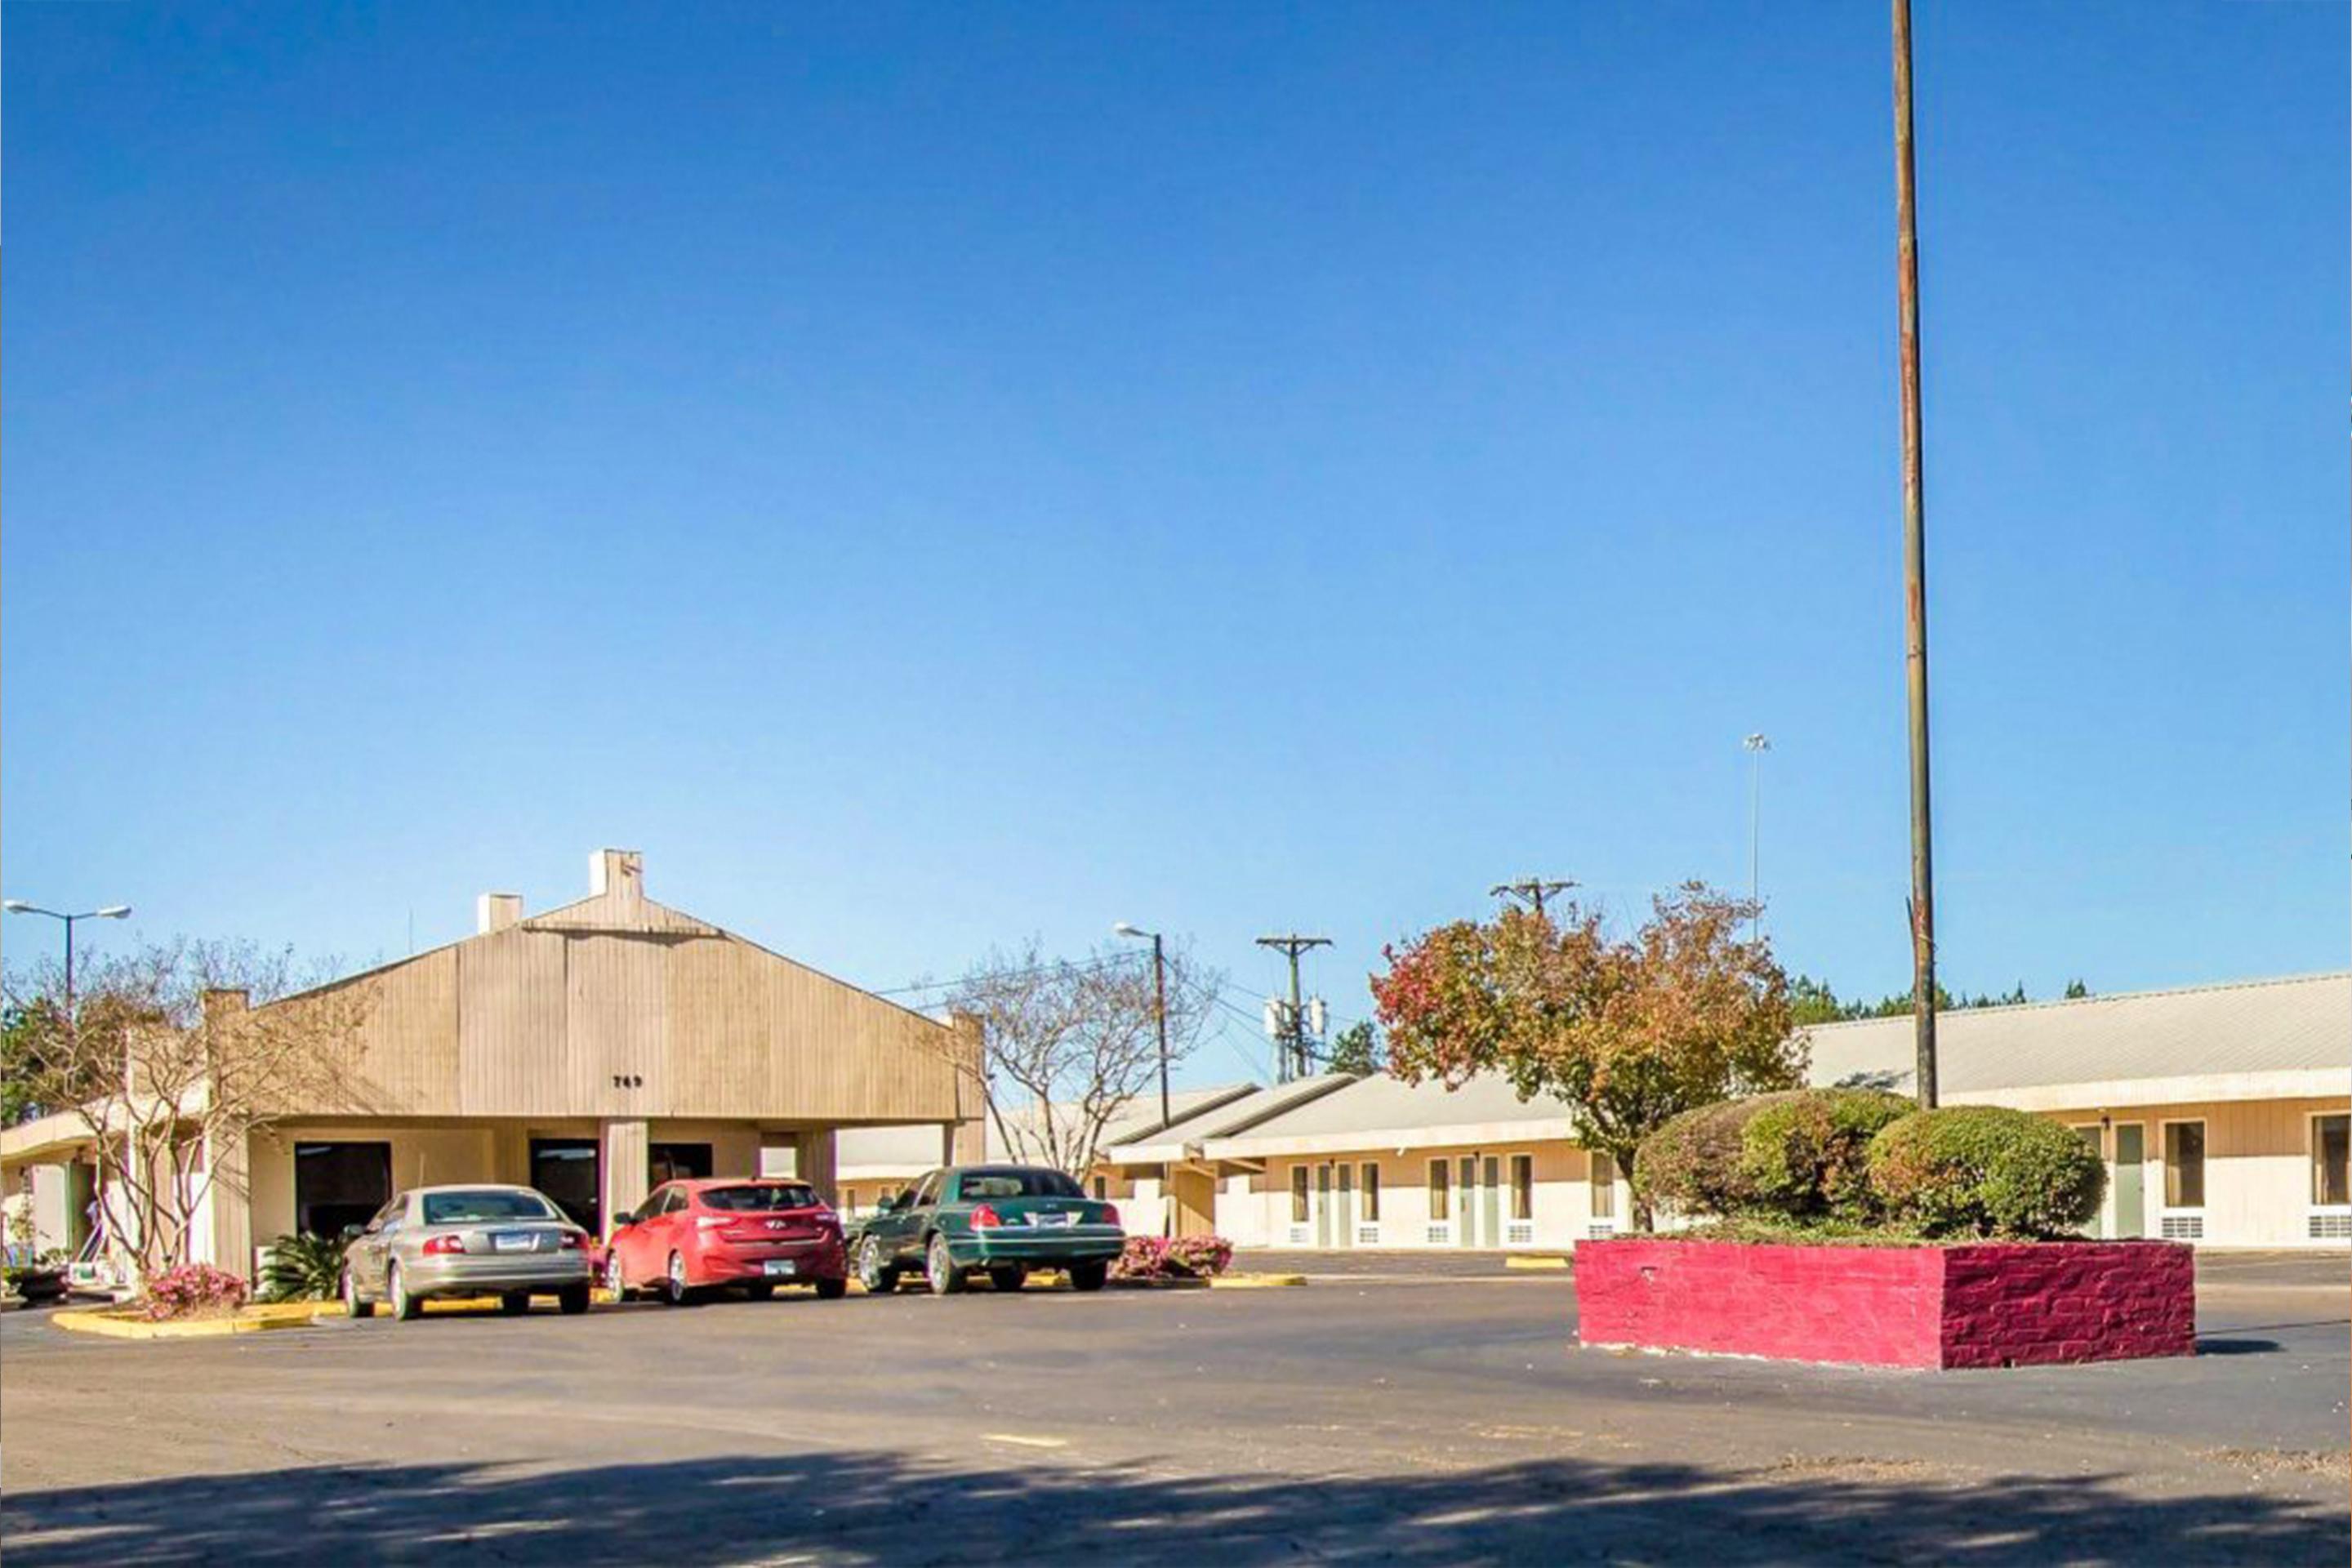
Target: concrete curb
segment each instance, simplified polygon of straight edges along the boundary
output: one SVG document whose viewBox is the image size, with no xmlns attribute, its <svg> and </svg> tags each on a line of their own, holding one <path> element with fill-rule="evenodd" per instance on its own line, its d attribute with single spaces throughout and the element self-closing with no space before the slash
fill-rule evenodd
<svg viewBox="0 0 2352 1568">
<path fill-rule="evenodd" d="M 178 1321 L 152 1322 L 107 1310 L 67 1309 L 52 1313 L 50 1321 L 60 1330 L 112 1338 L 139 1341 L 220 1337 L 236 1334 L 307 1327 L 311 1321 L 310 1314 L 232 1317 Z"/>
<path fill-rule="evenodd" d="M 1290 1273 L 1286 1274 L 1230 1274 L 1213 1277 L 1208 1283 L 1213 1289 L 1236 1289 L 1302 1287 L 1308 1282 L 1305 1274 Z"/>
<path fill-rule="evenodd" d="M 1505 1258 L 1506 1269 L 1532 1270 L 1569 1270 L 1571 1266 L 1570 1258 L 1564 1255 L 1512 1255 Z"/>
</svg>

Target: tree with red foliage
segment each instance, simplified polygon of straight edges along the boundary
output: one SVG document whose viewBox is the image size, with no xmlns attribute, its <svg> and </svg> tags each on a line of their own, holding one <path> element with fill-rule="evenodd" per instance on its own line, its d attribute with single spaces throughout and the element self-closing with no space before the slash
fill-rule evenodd
<svg viewBox="0 0 2352 1568">
<path fill-rule="evenodd" d="M 1806 1045 L 1792 1026 L 1787 981 L 1766 943 L 1743 935 L 1756 906 L 1694 882 L 1654 900 L 1651 917 L 1629 937 L 1612 936 L 1600 912 L 1569 900 L 1541 913 L 1509 908 L 1489 921 L 1455 921 L 1384 952 L 1388 972 L 1371 978 L 1371 991 L 1389 1041 L 1391 1071 L 1411 1082 L 1433 1077 L 1454 1087 L 1481 1071 L 1501 1071 L 1525 1100 L 1543 1092 L 1569 1102 L 1579 1140 L 1611 1155 L 1630 1180 L 1643 1138 L 1675 1114 L 1736 1095 L 1796 1087 L 1802 1080 Z M 1635 1188 L 1637 1218 L 1645 1229 L 1650 1216 Z"/>
</svg>

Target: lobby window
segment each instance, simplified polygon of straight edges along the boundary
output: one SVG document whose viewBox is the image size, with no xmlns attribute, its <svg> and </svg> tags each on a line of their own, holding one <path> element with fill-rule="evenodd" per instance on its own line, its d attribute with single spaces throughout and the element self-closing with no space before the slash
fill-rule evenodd
<svg viewBox="0 0 2352 1568">
<path fill-rule="evenodd" d="M 1450 1164 L 1443 1159 L 1431 1161 L 1428 1169 L 1428 1198 L 1429 1218 L 1432 1223 L 1447 1223 L 1451 1217 Z"/>
<path fill-rule="evenodd" d="M 2313 1202 L 2317 1206 L 2352 1206 L 2352 1115 L 2339 1113 L 2315 1116 L 2312 1123 Z"/>
<path fill-rule="evenodd" d="M 1309 1220 L 1309 1173 L 1307 1167 L 1299 1165 L 1290 1169 L 1290 1212 L 1291 1223 L 1304 1225 Z"/>
<path fill-rule="evenodd" d="M 1596 1219 L 1614 1218 L 1616 1211 L 1616 1169 L 1612 1155 L 1594 1150 L 1590 1156 L 1591 1215 Z"/>
<path fill-rule="evenodd" d="M 1533 1163 L 1531 1154 L 1521 1153 L 1510 1156 L 1510 1219 L 1521 1221 L 1532 1220 L 1533 1180 Z"/>
<path fill-rule="evenodd" d="M 649 1182 L 653 1186 L 675 1180 L 709 1178 L 714 1174 L 712 1145 L 709 1143 L 661 1142 L 649 1147 Z"/>
<path fill-rule="evenodd" d="M 295 1187 L 296 1229 L 301 1233 L 331 1239 L 350 1226 L 364 1226 L 392 1197 L 391 1145 L 383 1142 L 299 1142 L 295 1145 Z"/>
<path fill-rule="evenodd" d="M 2205 1206 L 2206 1124 L 2201 1121 L 2167 1123 L 2164 1128 L 2165 1201 L 2168 1208 L 2195 1209 Z"/>
<path fill-rule="evenodd" d="M 1360 1166 L 1360 1190 L 1363 1222 L 1377 1224 L 1381 1218 L 1381 1168 L 1377 1163 L 1366 1162 Z"/>
</svg>

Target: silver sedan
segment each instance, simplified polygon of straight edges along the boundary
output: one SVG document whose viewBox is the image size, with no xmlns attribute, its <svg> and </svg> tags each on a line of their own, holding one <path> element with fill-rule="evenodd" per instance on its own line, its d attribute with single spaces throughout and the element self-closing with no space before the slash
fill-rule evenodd
<svg viewBox="0 0 2352 1568">
<path fill-rule="evenodd" d="M 584 1313 L 590 1303 L 591 1280 L 588 1237 L 545 1196 L 530 1187 L 478 1184 L 424 1187 L 397 1194 L 348 1241 L 341 1282 L 341 1298 L 352 1319 L 367 1319 L 381 1300 L 398 1320 L 415 1319 L 428 1298 L 498 1296 L 506 1313 L 527 1312 L 532 1294 L 554 1294 L 564 1314 Z"/>
</svg>

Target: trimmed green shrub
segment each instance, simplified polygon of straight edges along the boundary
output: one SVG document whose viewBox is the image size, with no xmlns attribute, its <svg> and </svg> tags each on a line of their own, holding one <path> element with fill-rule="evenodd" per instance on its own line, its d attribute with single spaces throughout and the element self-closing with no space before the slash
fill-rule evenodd
<svg viewBox="0 0 2352 1568">
<path fill-rule="evenodd" d="M 2098 1211 L 2106 1184 L 2103 1163 L 2074 1131 L 2049 1119 L 2006 1108 L 1970 1105 L 1918 1111 L 1880 1131 L 1869 1147 L 1869 1183 L 1888 1217 L 1932 1236 L 1966 1235 L 2022 1238 L 2053 1238 L 2078 1232 Z"/>
<path fill-rule="evenodd" d="M 1752 1210 L 1800 1221 L 1830 1217 L 1858 1223 L 1874 1217 L 1877 1205 L 1868 1180 L 1868 1152 L 1873 1139 L 1885 1128 L 1917 1110 L 1913 1100 L 1879 1090 L 1862 1089 L 1818 1089 L 1771 1097 L 1747 1119 L 1739 1135 L 1739 1185 L 1749 1194 Z"/>
<path fill-rule="evenodd" d="M 262 1301 L 330 1300 L 339 1293 L 346 1243 L 341 1239 L 303 1234 L 278 1237 L 270 1246 L 260 1272 Z"/>
<path fill-rule="evenodd" d="M 1666 1206 L 1686 1217 L 1729 1215 L 1751 1211 L 1757 1201 L 1741 1160 L 1743 1131 L 1752 1117 L 1791 1095 L 1766 1094 L 1702 1106 L 1670 1118 L 1641 1142 L 1631 1180 L 1637 1194 L 1646 1204 Z"/>
</svg>

